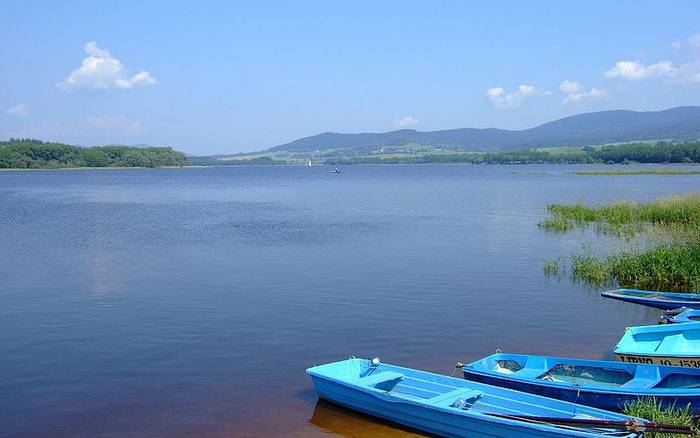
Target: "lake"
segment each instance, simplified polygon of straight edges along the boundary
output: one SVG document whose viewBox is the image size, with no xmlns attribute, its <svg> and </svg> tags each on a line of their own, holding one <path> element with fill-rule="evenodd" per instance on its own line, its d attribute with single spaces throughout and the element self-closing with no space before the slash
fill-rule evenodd
<svg viewBox="0 0 700 438">
<path fill-rule="evenodd" d="M 0 376 L 0 436 L 151 436 L 411 436 L 408 432 L 318 401 L 304 368 L 354 355 L 449 374 L 457 361 L 470 361 L 497 351 L 607 358 L 626 326 L 655 323 L 659 312 L 604 298 L 583 286 L 544 277 L 542 267 L 545 260 L 581 250 L 581 243 L 592 239 L 593 250 L 609 244 L 588 232 L 547 234 L 536 226 L 549 202 L 643 200 L 699 189 L 700 176 L 648 175 L 626 176 L 585 176 L 565 174 L 582 166 L 347 166 L 337 175 L 328 167 L 243 167 L 180 169 L 20 172 L 0 172 Z"/>
</svg>

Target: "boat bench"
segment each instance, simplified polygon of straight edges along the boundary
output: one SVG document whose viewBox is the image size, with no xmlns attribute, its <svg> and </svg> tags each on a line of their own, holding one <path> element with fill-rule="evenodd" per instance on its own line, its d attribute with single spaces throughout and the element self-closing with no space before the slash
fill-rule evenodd
<svg viewBox="0 0 700 438">
<path fill-rule="evenodd" d="M 475 390 L 468 388 L 459 388 L 443 394 L 433 397 L 429 399 L 430 403 L 434 404 L 451 405 L 458 399 L 463 399 L 466 401 L 472 399 L 477 398 L 483 395 L 483 391 Z"/>
<path fill-rule="evenodd" d="M 378 384 L 388 382 L 390 381 L 403 379 L 404 375 L 403 374 L 391 371 L 383 371 L 378 373 L 374 373 L 364 377 L 359 378 L 358 381 L 359 384 L 369 386 L 374 386 Z"/>
</svg>

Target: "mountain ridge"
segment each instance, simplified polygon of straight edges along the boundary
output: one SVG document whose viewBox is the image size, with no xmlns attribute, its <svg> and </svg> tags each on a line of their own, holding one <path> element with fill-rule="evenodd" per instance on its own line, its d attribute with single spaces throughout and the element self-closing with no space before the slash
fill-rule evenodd
<svg viewBox="0 0 700 438">
<path fill-rule="evenodd" d="M 302 138 L 270 148 L 263 152 L 310 152 L 327 149 L 350 149 L 354 153 L 366 153 L 384 146 L 399 146 L 413 143 L 438 148 L 442 147 L 459 150 L 482 151 L 505 151 L 538 147 L 571 146 L 663 139 L 682 140 L 692 140 L 700 138 L 700 106 L 685 106 L 655 111 L 610 110 L 577 114 L 554 120 L 524 130 L 512 130 L 496 128 L 461 128 L 431 131 L 404 129 L 379 133 L 346 133 L 326 132 Z"/>
</svg>

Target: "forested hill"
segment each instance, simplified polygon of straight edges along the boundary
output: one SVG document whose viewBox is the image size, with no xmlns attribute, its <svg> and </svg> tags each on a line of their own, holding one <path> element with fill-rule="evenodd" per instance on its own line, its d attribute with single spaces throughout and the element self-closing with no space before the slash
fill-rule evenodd
<svg viewBox="0 0 700 438">
<path fill-rule="evenodd" d="M 49 168 L 95 167 L 145 167 L 182 166 L 190 164 L 185 155 L 168 147 L 153 147 L 105 146 L 84 148 L 65 144 L 44 142 L 32 139 L 12 139 L 0 142 L 0 168 L 40 169 Z"/>
<path fill-rule="evenodd" d="M 330 132 L 300 139 L 269 149 L 268 152 L 309 152 L 333 149 L 344 149 L 350 154 L 365 154 L 386 146 L 416 144 L 437 148 L 468 151 L 507 151 L 554 146 L 578 146 L 660 139 L 680 141 L 700 139 L 700 106 L 689 107 L 679 107 L 662 111 L 652 111 L 642 112 L 622 110 L 605 111 L 575 115 L 553 121 L 525 130 L 484 129 L 466 128 L 424 132 L 407 129 L 382 133 L 343 134 Z"/>
</svg>

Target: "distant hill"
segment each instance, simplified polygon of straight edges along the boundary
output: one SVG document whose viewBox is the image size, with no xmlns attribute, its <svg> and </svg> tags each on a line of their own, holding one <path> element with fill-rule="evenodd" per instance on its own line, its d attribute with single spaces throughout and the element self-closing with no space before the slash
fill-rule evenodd
<svg viewBox="0 0 700 438">
<path fill-rule="evenodd" d="M 272 148 L 264 152 L 288 152 L 297 153 L 331 149 L 348 149 L 351 153 L 364 154 L 381 147 L 417 144 L 439 148 L 474 151 L 503 151 L 556 146 L 578 146 L 657 139 L 692 140 L 700 138 L 700 106 L 672 108 L 667 110 L 642 112 L 623 110 L 614 110 L 580 114 L 556 120 L 526 130 L 508 130 L 492 128 L 482 129 L 466 128 L 425 132 L 407 129 L 381 133 L 342 134 L 328 132 L 300 139 Z"/>
</svg>

